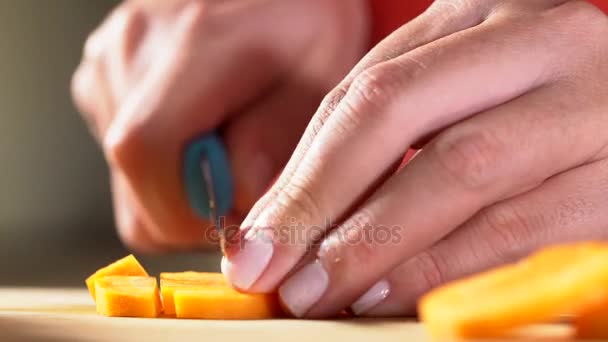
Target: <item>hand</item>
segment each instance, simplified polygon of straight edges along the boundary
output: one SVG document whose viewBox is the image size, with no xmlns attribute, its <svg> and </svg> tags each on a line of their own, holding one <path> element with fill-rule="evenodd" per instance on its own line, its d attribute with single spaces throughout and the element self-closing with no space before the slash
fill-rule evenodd
<svg viewBox="0 0 608 342">
<path fill-rule="evenodd" d="M 236 207 L 228 221 L 240 220 L 285 164 L 322 96 L 341 79 L 361 56 L 365 48 L 366 13 L 361 0 L 345 2 L 341 0 L 264 0 L 218 1 L 189 0 L 157 1 L 131 0 L 120 5 L 90 37 L 86 43 L 83 60 L 73 78 L 73 97 L 99 142 L 110 166 L 118 230 L 123 240 L 133 248 L 146 251 L 200 247 L 205 234 L 202 227 L 212 225 L 197 217 L 188 205 L 181 178 L 182 154 L 188 142 L 215 129 L 221 128 L 230 157 L 236 185 Z"/>
<path fill-rule="evenodd" d="M 423 15 L 404 26 L 370 52 L 323 101 L 282 175 L 268 193 L 256 204 L 241 227 L 246 234 L 241 250 L 233 250 L 223 264 L 223 270 L 235 285 L 250 292 L 278 290 L 284 305 L 297 317 L 328 317 L 350 306 L 359 315 L 401 315 L 414 313 L 417 298 L 434 286 L 493 266 L 515 260 L 541 246 L 564 241 L 608 238 L 608 40 L 608 18 L 596 8 L 582 1 L 537 0 L 533 1 L 500 0 L 454 1 L 436 1 Z M 405 153 L 412 145 L 423 148 L 402 170 L 394 171 Z"/>
</svg>

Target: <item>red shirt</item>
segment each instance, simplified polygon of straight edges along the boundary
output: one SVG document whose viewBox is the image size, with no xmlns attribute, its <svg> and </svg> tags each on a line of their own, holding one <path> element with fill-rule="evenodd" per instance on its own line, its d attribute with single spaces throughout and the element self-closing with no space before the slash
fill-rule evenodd
<svg viewBox="0 0 608 342">
<path fill-rule="evenodd" d="M 374 44 L 408 21 L 422 13 L 433 1 L 431 0 L 369 0 L 371 5 L 372 13 L 372 18 L 374 25 L 373 35 L 372 36 Z M 606 13 L 608 13 L 608 0 L 587 0 L 600 8 Z"/>
</svg>

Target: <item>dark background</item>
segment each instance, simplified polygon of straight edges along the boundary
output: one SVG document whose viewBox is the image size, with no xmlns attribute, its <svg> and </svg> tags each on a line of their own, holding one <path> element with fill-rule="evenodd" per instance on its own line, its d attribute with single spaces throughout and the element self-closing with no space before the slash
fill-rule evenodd
<svg viewBox="0 0 608 342">
<path fill-rule="evenodd" d="M 0 286 L 83 286 L 84 278 L 98 268 L 128 253 L 116 236 L 112 212 L 107 170 L 102 155 L 73 106 L 69 93 L 70 76 L 78 64 L 85 39 L 117 2 L 108 0 L 0 0 Z M 172 255 L 139 258 L 150 273 L 191 269 L 202 270 L 219 270 L 219 257 L 215 252 L 206 254 Z"/>
</svg>

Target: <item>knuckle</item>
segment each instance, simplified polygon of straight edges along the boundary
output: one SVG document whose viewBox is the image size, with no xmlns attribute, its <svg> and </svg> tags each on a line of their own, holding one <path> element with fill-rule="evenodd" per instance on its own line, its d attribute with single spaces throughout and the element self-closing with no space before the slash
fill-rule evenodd
<svg viewBox="0 0 608 342">
<path fill-rule="evenodd" d="M 517 250 L 533 245 L 534 227 L 538 227 L 537 217 L 531 215 L 524 209 L 511 203 L 505 202 L 483 210 L 480 213 L 480 220 L 477 226 L 477 235 L 484 241 L 491 252 L 500 260 L 511 260 Z"/>
<path fill-rule="evenodd" d="M 371 107 L 374 108 L 383 107 L 390 102 L 392 96 L 395 76 L 382 66 L 387 64 L 382 64 L 366 70 L 359 74 L 354 80 L 350 87 L 353 97 L 346 97 L 353 102 L 353 106 L 358 105 L 362 105 L 367 108 Z"/>
<path fill-rule="evenodd" d="M 119 29 L 110 30 L 110 32 L 115 33 L 119 33 L 135 19 L 141 12 L 137 10 L 135 6 L 124 6 L 124 5 L 116 8 L 112 13 L 109 19 L 114 27 Z"/>
<path fill-rule="evenodd" d="M 387 109 L 394 101 L 396 90 L 400 88 L 398 79 L 403 73 L 399 70 L 394 70 L 393 66 L 396 63 L 387 62 L 375 66 L 364 71 L 355 77 L 350 86 L 346 95 L 342 100 L 341 105 L 342 107 L 338 130 L 348 132 L 366 124 L 369 119 L 379 119 L 379 116 L 387 114 Z"/>
<path fill-rule="evenodd" d="M 466 189 L 474 190 L 490 186 L 495 179 L 500 168 L 500 156 L 504 153 L 503 146 L 492 133 L 482 129 L 476 129 L 463 132 L 459 130 L 451 129 L 438 137 L 438 138 L 430 147 L 431 153 L 450 179 Z"/>
<path fill-rule="evenodd" d="M 189 1 L 187 9 L 187 19 L 180 22 L 180 26 L 181 30 L 180 35 L 182 40 L 180 41 L 187 43 L 184 45 L 191 44 L 196 44 L 200 41 L 202 34 L 214 32 L 216 34 L 221 32 L 222 30 L 221 16 L 215 19 L 208 8 L 213 5 L 207 3 L 210 1 Z"/>
<path fill-rule="evenodd" d="M 346 95 L 347 91 L 347 87 L 343 85 L 339 85 L 339 86 L 332 90 L 322 101 L 318 111 L 313 118 L 311 122 L 311 128 L 313 132 L 313 136 L 317 136 L 320 131 L 330 117 L 335 111 Z"/>
<path fill-rule="evenodd" d="M 94 80 L 92 76 L 94 65 L 90 65 L 86 63 L 82 63 L 77 69 L 72 76 L 70 86 L 71 95 L 80 113 L 84 115 L 90 114 L 90 106 L 89 104 L 90 100 L 89 96 L 93 87 Z"/>
<path fill-rule="evenodd" d="M 573 41 L 574 44 L 585 44 L 590 43 L 594 44 L 601 43 L 605 44 L 605 38 L 608 31 L 608 16 L 600 9 L 587 1 L 577 0 L 572 1 L 567 1 L 550 11 L 548 18 L 553 27 L 564 28 L 562 33 L 569 36 Z"/>
<path fill-rule="evenodd" d="M 444 13 L 467 13 L 471 11 L 471 9 L 478 8 L 477 3 L 480 1 L 470 0 L 435 0 L 431 6 L 427 9 L 441 15 Z"/>
<path fill-rule="evenodd" d="M 116 35 L 112 39 L 118 43 L 120 51 L 119 52 L 128 61 L 133 57 L 138 46 L 143 38 L 145 26 L 145 16 L 140 8 L 135 6 L 128 7 L 123 7 L 118 10 L 113 19 L 113 35 Z"/>
<path fill-rule="evenodd" d="M 343 230 L 344 240 L 347 245 L 356 246 L 354 258 L 360 262 L 375 260 L 378 252 L 377 247 L 370 234 L 373 232 L 374 215 L 369 210 L 361 209 L 347 221 Z"/>
<path fill-rule="evenodd" d="M 362 212 L 350 218 L 339 228 L 331 233 L 329 238 L 325 239 L 322 244 L 318 254 L 322 259 L 332 263 L 337 263 L 347 259 L 349 264 L 360 265 L 367 265 L 374 260 L 378 260 L 379 252 L 378 247 L 370 237 L 369 223 L 373 219 L 366 213 Z"/>
<path fill-rule="evenodd" d="M 104 53 L 116 53 L 115 49 L 111 49 L 111 45 L 115 45 L 118 42 L 122 43 L 120 49 L 131 49 L 135 47 L 141 38 L 145 22 L 144 21 L 145 16 L 142 9 L 138 6 L 129 3 L 116 7 L 102 25 L 89 35 L 84 44 L 84 53 L 85 59 L 98 59 L 103 58 Z M 126 51 L 130 53 L 133 51 Z"/>
<path fill-rule="evenodd" d="M 371 236 L 373 228 L 374 216 L 369 210 L 362 209 L 352 216 L 337 229 L 333 231 L 329 237 L 324 240 L 319 249 L 318 256 L 330 262 L 337 263 L 346 258 L 355 264 L 360 265 L 369 264 L 370 261 L 377 260 L 379 251 L 375 242 Z"/>
<path fill-rule="evenodd" d="M 129 175 L 135 174 L 134 168 L 140 156 L 145 155 L 146 149 L 145 135 L 140 127 L 138 128 L 133 125 L 129 127 L 115 127 L 118 123 L 114 122 L 102 142 L 102 146 L 106 159 L 110 165 L 119 169 Z"/>
<path fill-rule="evenodd" d="M 414 265 L 418 271 L 423 283 L 423 293 L 442 284 L 447 280 L 445 272 L 446 268 L 446 264 L 442 257 L 431 248 L 421 252 L 414 258 Z"/>
<path fill-rule="evenodd" d="M 597 212 L 598 210 L 594 202 L 582 196 L 577 196 L 575 197 L 565 198 L 558 203 L 556 213 L 555 223 L 557 227 L 565 229 L 569 227 L 579 227 L 584 225 L 591 218 L 597 217 Z"/>
<path fill-rule="evenodd" d="M 103 36 L 100 28 L 90 34 L 85 41 L 83 52 L 84 58 L 90 60 L 95 60 L 101 58 L 104 49 L 103 44 Z"/>
<path fill-rule="evenodd" d="M 277 190 L 277 193 L 275 203 L 290 217 L 298 220 L 295 224 L 315 222 L 322 218 L 322 214 L 315 196 L 308 188 L 307 184 L 302 184 L 298 181 L 292 179 L 287 185 Z"/>
</svg>

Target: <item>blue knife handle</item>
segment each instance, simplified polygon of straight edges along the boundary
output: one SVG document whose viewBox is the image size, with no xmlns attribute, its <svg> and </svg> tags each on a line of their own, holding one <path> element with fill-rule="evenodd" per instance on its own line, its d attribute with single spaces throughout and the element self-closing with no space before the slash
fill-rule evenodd
<svg viewBox="0 0 608 342">
<path fill-rule="evenodd" d="M 217 211 L 218 216 L 224 216 L 232 209 L 233 203 L 233 184 L 229 161 L 227 153 L 221 138 L 216 133 L 212 133 L 192 141 L 185 149 L 183 175 L 185 190 L 189 203 L 194 212 L 200 217 L 208 220 L 211 216 L 209 205 L 209 194 L 201 168 L 202 160 L 206 159 L 210 165 L 211 177 L 213 181 L 213 185 Z"/>
</svg>

